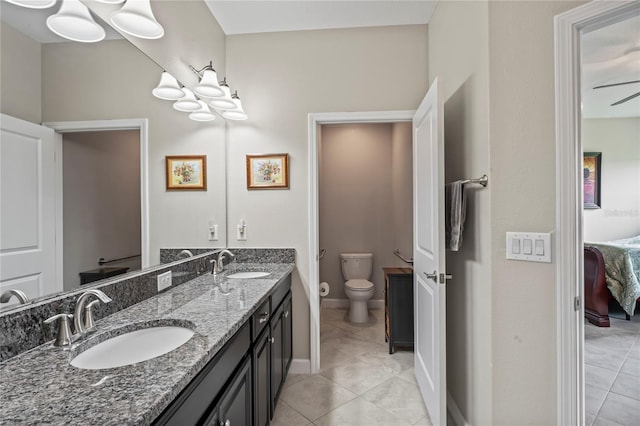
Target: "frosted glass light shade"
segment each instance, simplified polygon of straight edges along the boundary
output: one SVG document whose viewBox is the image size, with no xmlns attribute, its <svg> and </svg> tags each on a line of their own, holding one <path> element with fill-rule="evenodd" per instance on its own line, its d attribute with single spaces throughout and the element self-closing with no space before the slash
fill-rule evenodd
<svg viewBox="0 0 640 426">
<path fill-rule="evenodd" d="M 217 75 L 215 71 L 211 69 L 204 70 L 204 72 L 199 84 L 194 87 L 194 92 L 199 96 L 203 98 L 208 98 L 208 99 L 220 97 L 225 95 L 225 93 L 218 83 Z"/>
<path fill-rule="evenodd" d="M 207 105 L 204 101 L 199 101 L 200 109 L 189 114 L 189 119 L 196 121 L 211 121 L 215 120 L 215 117 Z"/>
<path fill-rule="evenodd" d="M 186 95 L 179 86 L 177 81 L 172 75 L 165 71 L 162 73 L 160 82 L 156 88 L 152 90 L 153 95 L 160 99 L 169 100 L 177 100 L 182 98 Z"/>
<path fill-rule="evenodd" d="M 235 108 L 230 110 L 222 111 L 222 115 L 224 119 L 239 121 L 248 119 L 248 115 L 244 111 L 242 107 L 240 99 L 234 95 L 232 100 L 235 104 Z"/>
<path fill-rule="evenodd" d="M 119 4 L 124 2 L 126 0 L 96 0 L 99 2 L 109 4 Z"/>
<path fill-rule="evenodd" d="M 164 34 L 164 30 L 161 24 L 155 18 L 151 10 L 150 0 L 128 0 L 122 8 L 111 15 L 111 23 L 119 30 L 136 37 L 147 39 L 156 39 L 161 38 Z"/>
<path fill-rule="evenodd" d="M 184 97 L 174 102 L 173 107 L 175 109 L 182 112 L 192 112 L 201 109 L 201 106 L 198 100 L 190 89 L 183 87 L 182 90 L 184 94 Z"/>
<path fill-rule="evenodd" d="M 63 0 L 59 11 L 55 14 L 48 17 L 46 21 L 47 27 L 56 34 L 62 37 L 73 41 L 82 42 L 97 42 L 105 39 L 105 30 L 93 20 L 87 7 L 82 4 L 79 0 Z"/>
<path fill-rule="evenodd" d="M 224 97 L 216 98 L 210 101 L 209 100 L 209 105 L 217 109 L 222 110 L 235 109 L 236 105 L 231 98 L 230 88 L 224 83 L 220 86 L 224 93 Z"/>
<path fill-rule="evenodd" d="M 43 9 L 51 7 L 55 4 L 56 0 L 4 0 L 9 3 L 28 8 L 37 9 Z"/>
</svg>

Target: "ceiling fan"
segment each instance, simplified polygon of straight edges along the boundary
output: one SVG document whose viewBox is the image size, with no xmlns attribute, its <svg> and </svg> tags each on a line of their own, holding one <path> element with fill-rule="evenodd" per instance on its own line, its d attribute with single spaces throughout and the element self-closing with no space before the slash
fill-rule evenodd
<svg viewBox="0 0 640 426">
<path fill-rule="evenodd" d="M 592 89 L 598 89 L 611 87 L 625 85 L 629 84 L 640 83 L 640 80 L 632 80 L 634 81 L 629 81 L 609 84 L 597 86 Z M 610 105 L 613 106 L 619 105 L 637 97 L 640 96 L 640 91 L 637 92 L 612 104 Z"/>
</svg>

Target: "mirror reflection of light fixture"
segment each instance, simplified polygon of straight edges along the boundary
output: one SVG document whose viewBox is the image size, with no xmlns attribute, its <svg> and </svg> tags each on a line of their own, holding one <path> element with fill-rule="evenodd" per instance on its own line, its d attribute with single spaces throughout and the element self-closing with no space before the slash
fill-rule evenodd
<svg viewBox="0 0 640 426">
<path fill-rule="evenodd" d="M 93 20 L 87 7 L 78 0 L 63 0 L 59 11 L 55 14 L 48 17 L 46 21 L 47 27 L 56 34 L 64 38 L 74 41 L 88 43 L 102 41 L 105 37 L 105 30 Z"/>
<path fill-rule="evenodd" d="M 199 76 L 200 80 L 193 90 L 199 97 L 208 99 L 220 97 L 225 95 L 225 93 L 218 83 L 217 74 L 211 63 L 200 70 L 197 70 L 190 65 L 191 70 Z"/>
<path fill-rule="evenodd" d="M 189 119 L 196 121 L 211 121 L 215 120 L 215 117 L 205 102 L 200 100 L 198 101 L 200 105 L 200 109 L 189 114 Z"/>
<path fill-rule="evenodd" d="M 240 99 L 238 96 L 237 91 L 231 96 L 236 108 L 230 110 L 226 110 L 221 113 L 222 117 L 226 119 L 239 121 L 241 120 L 245 120 L 249 117 L 244 111 L 242 107 Z"/>
<path fill-rule="evenodd" d="M 43 9 L 48 8 L 52 6 L 56 3 L 56 0 L 4 0 L 9 3 L 20 6 L 28 8 L 37 9 Z"/>
<path fill-rule="evenodd" d="M 111 15 L 111 23 L 118 29 L 130 35 L 141 38 L 148 39 L 156 39 L 161 38 L 164 34 L 164 30 L 161 24 L 155 18 L 151 9 L 150 0 L 128 0 L 122 8 Z"/>
<path fill-rule="evenodd" d="M 165 71 L 161 75 L 160 81 L 157 87 L 152 90 L 153 95 L 160 99 L 169 100 L 177 100 L 183 98 L 185 94 L 179 85 L 176 79 L 172 75 Z"/>
<path fill-rule="evenodd" d="M 184 112 L 192 112 L 201 109 L 201 106 L 198 100 L 190 89 L 183 87 L 182 90 L 184 94 L 183 98 L 179 99 L 173 104 L 173 108 L 179 111 Z"/>
<path fill-rule="evenodd" d="M 230 89 L 227 83 L 226 84 L 226 78 L 220 83 L 220 87 L 224 93 L 223 97 L 216 98 L 209 101 L 209 105 L 216 109 L 223 110 L 232 109 L 236 108 L 236 104 L 234 102 L 231 97 Z"/>
</svg>

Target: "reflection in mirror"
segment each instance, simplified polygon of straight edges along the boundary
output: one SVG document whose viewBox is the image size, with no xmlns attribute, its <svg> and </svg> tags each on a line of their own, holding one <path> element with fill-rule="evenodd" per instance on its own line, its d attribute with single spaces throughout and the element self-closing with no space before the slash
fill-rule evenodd
<svg viewBox="0 0 640 426">
<path fill-rule="evenodd" d="M 64 197 L 56 197 L 56 212 L 62 213 L 59 228 L 65 244 L 55 248 L 57 281 L 55 291 L 70 291 L 85 282 L 123 272 L 131 272 L 160 263 L 159 249 L 163 247 L 223 247 L 226 242 L 226 212 L 224 186 L 225 166 L 215 160 L 224 158 L 224 124 L 202 125 L 191 121 L 151 95 L 162 71 L 160 67 L 97 17 L 92 17 L 107 31 L 107 40 L 92 44 L 69 42 L 50 32 L 44 23 L 46 17 L 56 12 L 58 5 L 42 11 L 22 8 L 2 1 L 0 7 L 2 37 L 1 112 L 31 123 L 50 123 L 140 119 L 148 120 L 149 152 L 140 148 L 140 129 L 64 133 L 54 136 L 61 149 L 63 167 L 59 177 Z M 205 193 L 167 193 L 164 189 L 164 156 L 173 154 L 205 154 L 209 161 L 209 190 Z M 26 294 L 33 300 L 50 295 L 52 291 L 36 286 Z M 212 223 L 219 227 L 218 240 L 210 241 L 208 230 Z M 21 212 L 14 203 L 4 203 L 4 185 L 2 208 L 13 210 L 14 216 L 20 216 Z M 154 212 L 146 223 L 141 210 L 145 204 Z M 8 303 L 0 305 L 2 313 L 17 302 L 15 297 Z M 141 258 L 146 232 L 147 264 Z M 142 175 L 140 165 L 145 161 L 151 165 Z M 3 274 L 0 291 L 8 289 Z M 140 192 L 146 183 L 148 190 L 147 198 Z M 19 29 L 26 27 L 33 31 L 26 35 Z"/>
</svg>

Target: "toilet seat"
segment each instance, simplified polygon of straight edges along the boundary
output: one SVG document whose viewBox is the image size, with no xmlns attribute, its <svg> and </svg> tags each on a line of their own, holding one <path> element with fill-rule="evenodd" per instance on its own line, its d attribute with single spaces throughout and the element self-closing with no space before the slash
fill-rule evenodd
<svg viewBox="0 0 640 426">
<path fill-rule="evenodd" d="M 366 291 L 370 290 L 374 288 L 374 284 L 371 282 L 367 280 L 361 279 L 354 279 L 346 281 L 345 286 L 354 291 Z"/>
</svg>

